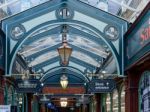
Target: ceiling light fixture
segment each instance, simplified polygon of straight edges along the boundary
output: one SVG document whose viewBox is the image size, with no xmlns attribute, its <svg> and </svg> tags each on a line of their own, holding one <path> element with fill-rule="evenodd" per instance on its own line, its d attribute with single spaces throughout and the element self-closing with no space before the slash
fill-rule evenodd
<svg viewBox="0 0 150 112">
<path fill-rule="evenodd" d="M 66 75 L 62 75 L 60 79 L 60 83 L 63 89 L 66 89 L 68 84 L 68 77 Z"/>
<path fill-rule="evenodd" d="M 61 107 L 67 107 L 68 101 L 67 103 L 67 98 L 62 98 L 61 97 L 60 102 Z"/>
<path fill-rule="evenodd" d="M 69 58 L 70 58 L 72 52 L 72 48 L 68 46 L 67 39 L 66 40 L 67 36 L 67 26 L 65 25 L 63 25 L 62 32 L 62 46 L 61 46 L 57 49 L 60 57 L 61 59 L 61 64 L 65 66 L 67 66 L 69 62 Z"/>
</svg>

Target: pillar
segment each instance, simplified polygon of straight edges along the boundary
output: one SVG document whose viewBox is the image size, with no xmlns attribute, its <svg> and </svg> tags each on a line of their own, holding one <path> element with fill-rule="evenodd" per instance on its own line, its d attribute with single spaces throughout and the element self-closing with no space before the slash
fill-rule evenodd
<svg viewBox="0 0 150 112">
<path fill-rule="evenodd" d="M 4 103 L 4 80 L 0 71 L 0 105 L 3 105 Z"/>
<path fill-rule="evenodd" d="M 28 101 L 27 105 L 27 109 L 28 111 L 26 112 L 32 112 L 32 94 L 27 94 L 27 103 Z"/>
<path fill-rule="evenodd" d="M 46 112 L 46 109 L 45 104 L 41 104 L 40 107 L 40 112 Z"/>
<path fill-rule="evenodd" d="M 101 107 L 100 96 L 101 96 L 100 93 L 98 93 L 95 95 L 96 105 L 96 112 L 101 112 L 100 109 L 101 111 Z"/>
<path fill-rule="evenodd" d="M 125 95 L 126 93 L 125 102 L 125 112 L 138 112 L 138 87 L 140 75 L 139 74 L 141 73 L 137 73 L 136 70 L 135 70 L 128 72 L 128 75 L 126 79 L 125 80 L 125 93 L 126 91 Z"/>
</svg>

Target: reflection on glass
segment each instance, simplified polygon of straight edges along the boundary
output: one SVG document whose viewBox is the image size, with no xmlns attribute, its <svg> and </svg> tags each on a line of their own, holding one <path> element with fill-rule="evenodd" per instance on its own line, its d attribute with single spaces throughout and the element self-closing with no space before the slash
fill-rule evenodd
<svg viewBox="0 0 150 112">
<path fill-rule="evenodd" d="M 116 89 L 113 93 L 113 112 L 118 112 L 118 91 Z"/>
<path fill-rule="evenodd" d="M 107 94 L 106 101 L 106 112 L 111 112 L 111 103 L 110 94 Z"/>
<path fill-rule="evenodd" d="M 125 112 L 125 87 L 122 88 L 121 97 L 121 112 Z"/>
</svg>

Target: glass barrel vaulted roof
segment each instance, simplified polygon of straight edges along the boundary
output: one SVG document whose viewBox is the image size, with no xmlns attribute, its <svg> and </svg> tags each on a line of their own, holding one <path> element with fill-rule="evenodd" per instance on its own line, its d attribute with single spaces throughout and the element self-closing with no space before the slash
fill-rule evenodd
<svg viewBox="0 0 150 112">
<path fill-rule="evenodd" d="M 39 79 L 40 83 L 45 85 L 52 84 L 56 84 L 60 86 L 60 79 L 61 75 L 65 74 L 68 78 L 70 84 L 77 84 L 74 86 L 81 86 L 81 83 L 85 88 L 85 84 L 89 82 L 94 75 L 94 78 L 100 78 L 103 73 L 104 78 L 112 78 L 116 76 L 123 75 L 123 61 L 121 57 L 123 57 L 123 35 L 127 30 L 127 26 L 128 22 L 126 20 L 119 18 L 113 15 L 116 15 L 124 17 L 121 8 L 125 6 L 123 0 L 121 5 L 117 4 L 118 0 L 62 0 L 4 0 L 0 0 L 1 3 L 0 8 L 3 13 L 0 18 L 2 19 L 2 27 L 6 34 L 7 38 L 6 45 L 8 49 L 6 52 L 6 59 L 8 63 L 6 65 L 7 71 L 6 69 L 7 74 L 19 79 L 23 77 L 14 76 L 18 73 L 29 75 L 29 78 L 34 79 L 34 78 Z M 68 44 L 73 50 L 71 55 L 69 59 L 69 63 L 67 66 L 63 66 L 60 62 L 60 57 L 57 50 L 62 44 L 62 37 L 65 31 L 66 35 L 66 39 Z M 22 66 L 26 65 L 22 72 L 15 62 L 17 62 Z M 129 2 L 133 3 L 135 0 L 127 0 L 129 5 L 127 8 L 131 9 L 129 6 L 131 6 Z M 16 68 L 19 68 L 19 72 L 15 72 Z M 101 1 L 105 7 L 101 7 Z M 65 25 L 68 28 L 63 29 Z M 27 71 L 31 72 L 28 74 L 25 72 Z M 108 7 L 108 9 L 102 9 Z M 39 74 L 37 76 L 34 74 Z M 105 11 L 110 12 L 106 13 Z M 69 13 L 69 16 L 66 15 Z"/>
<path fill-rule="evenodd" d="M 141 12 L 146 5 L 149 1 L 150 0 L 81 0 L 79 1 L 84 2 L 95 7 L 103 10 L 110 13 L 123 18 L 129 21 L 129 22 L 133 22 Z M 41 4 L 50 0 L 0 0 L 0 20 L 1 20 L 8 17 L 21 12 L 28 9 Z"/>
<path fill-rule="evenodd" d="M 25 44 L 22 47 L 18 53 L 20 55 L 28 62 L 28 66 L 31 67 L 36 68 L 37 65 L 41 65 L 43 67 L 40 69 L 44 69 L 45 72 L 48 69 L 52 68 L 52 66 L 57 66 L 61 65 L 56 61 L 59 61 L 59 55 L 57 51 L 57 49 L 60 45 L 61 47 L 62 40 L 61 33 L 57 33 L 59 34 L 48 35 L 40 38 L 33 41 L 33 38 L 36 34 L 32 35 L 33 37 L 29 37 L 29 38 Z M 88 68 L 82 67 L 83 65 L 84 67 L 83 63 L 82 65 L 80 63 L 84 62 L 85 65 L 87 64 L 91 68 L 96 71 L 96 67 L 100 67 L 101 63 L 102 60 L 107 58 L 110 54 L 110 52 L 106 52 L 108 48 L 107 45 L 103 44 L 99 44 L 95 41 L 92 41 L 92 39 L 88 39 L 85 37 L 81 35 L 73 34 L 71 32 L 67 34 L 67 39 L 69 46 L 71 46 L 73 49 L 69 65 L 78 67 L 82 68 L 82 72 L 83 71 Z M 45 64 L 43 65 L 41 64 L 51 60 L 54 60 L 54 58 L 58 58 L 55 61 L 45 65 Z M 49 30 L 51 28 L 47 29 L 47 27 L 45 31 Z M 79 63 L 76 62 L 79 61 L 83 61 Z M 39 35 L 41 33 L 40 31 Z M 32 43 L 31 41 L 32 39 Z M 29 42 L 31 43 L 28 43 Z"/>
<path fill-rule="evenodd" d="M 68 0 L 64 2 L 52 0 L 25 11 L 22 12 L 16 15 L 10 16 L 2 21 L 2 25 L 6 24 L 10 24 L 8 26 L 10 31 L 6 32 L 9 37 L 10 41 L 10 50 L 7 52 L 16 53 L 12 60 L 16 57 L 22 58 L 25 63 L 30 70 L 34 73 L 41 73 L 45 74 L 49 70 L 62 66 L 60 63 L 60 57 L 57 50 L 62 44 L 63 25 L 67 25 L 67 30 L 66 37 L 68 44 L 73 50 L 69 62 L 68 67 L 72 67 L 77 69 L 85 75 L 88 73 L 102 73 L 102 70 L 107 70 L 108 74 L 116 73 L 120 74 L 119 61 L 118 62 L 121 49 L 119 41 L 126 30 L 127 25 L 127 21 L 124 20 L 103 11 L 77 0 L 74 1 Z M 60 12 L 65 9 L 69 12 L 71 16 L 70 15 L 67 19 L 63 19 Z M 75 5 L 79 6 L 79 5 L 83 6 L 76 9 Z M 90 11 L 91 9 L 91 12 L 86 11 L 86 7 Z M 66 8 L 62 7 L 62 5 L 66 5 Z M 19 27 L 21 31 L 17 32 Z M 115 32 L 112 35 L 110 31 Z M 9 71 L 14 72 L 11 68 Z M 29 2 L 30 0 L 24 1 Z M 3 28 L 5 29 L 5 25 Z M 42 8 L 45 7 L 45 9 Z"/>
</svg>

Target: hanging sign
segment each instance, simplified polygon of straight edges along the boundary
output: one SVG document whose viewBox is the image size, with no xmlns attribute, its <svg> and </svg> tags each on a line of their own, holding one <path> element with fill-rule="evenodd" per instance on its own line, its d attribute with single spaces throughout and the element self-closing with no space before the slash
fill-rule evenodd
<svg viewBox="0 0 150 112">
<path fill-rule="evenodd" d="M 0 105 L 0 112 L 11 112 L 10 108 L 11 110 L 11 106 L 9 105 Z"/>
<path fill-rule="evenodd" d="M 24 93 L 31 93 L 38 92 L 40 87 L 40 83 L 38 79 L 32 79 L 24 80 L 18 79 L 15 81 L 16 87 L 17 92 Z"/>
<path fill-rule="evenodd" d="M 113 91 L 116 87 L 116 82 L 112 79 L 94 79 L 89 83 L 88 88 L 88 92 L 95 93 L 108 93 Z"/>
</svg>

